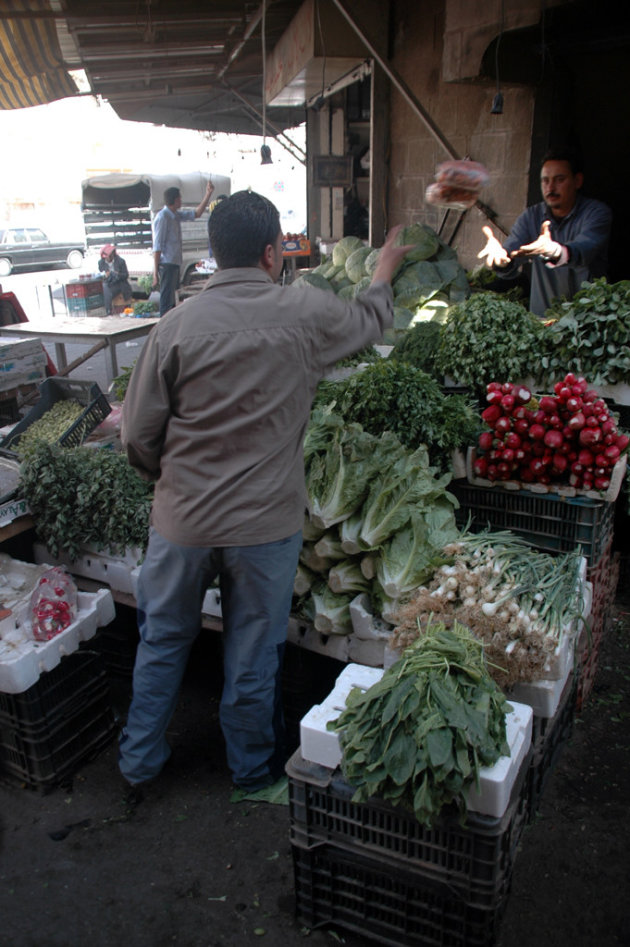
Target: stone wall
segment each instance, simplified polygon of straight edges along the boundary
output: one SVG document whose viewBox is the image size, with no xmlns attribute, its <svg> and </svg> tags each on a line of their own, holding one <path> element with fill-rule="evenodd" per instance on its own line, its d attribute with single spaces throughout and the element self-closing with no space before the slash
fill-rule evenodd
<svg viewBox="0 0 630 947">
<path fill-rule="evenodd" d="M 468 48 L 467 64 L 460 74 L 470 71 L 471 54 L 464 25 L 469 27 L 471 37 L 478 41 L 481 29 L 470 11 L 482 5 L 451 0 L 426 0 L 420 5 L 412 0 L 394 0 L 395 31 L 392 64 L 458 155 L 482 162 L 490 171 L 491 179 L 480 198 L 497 213 L 497 222 L 508 232 L 515 218 L 526 207 L 530 165 L 530 154 L 534 105 L 534 89 L 524 86 L 501 86 L 504 99 L 503 114 L 490 114 L 496 86 L 493 80 L 444 81 L 457 75 L 454 41 L 455 31 L 460 48 Z M 389 174 L 389 224 L 422 221 L 438 230 L 445 211 L 424 203 L 425 188 L 433 181 L 436 166 L 449 157 L 443 146 L 396 89 L 391 93 L 391 158 Z M 473 208 L 467 214 L 454 242 L 463 265 L 469 268 L 479 263 L 476 255 L 485 242 L 481 228 L 488 220 L 480 210 Z M 487 12 L 484 17 L 483 41 L 486 46 L 498 34 L 500 5 L 496 3 L 494 28 L 489 25 Z M 539 5 L 521 2 L 518 6 L 522 23 L 527 23 L 524 6 L 539 14 Z M 474 58 L 477 70 L 484 51 L 478 42 Z M 466 15 L 457 31 L 456 6 Z M 445 62 L 445 41 L 449 60 Z M 450 36 L 445 36 L 448 23 Z"/>
</svg>

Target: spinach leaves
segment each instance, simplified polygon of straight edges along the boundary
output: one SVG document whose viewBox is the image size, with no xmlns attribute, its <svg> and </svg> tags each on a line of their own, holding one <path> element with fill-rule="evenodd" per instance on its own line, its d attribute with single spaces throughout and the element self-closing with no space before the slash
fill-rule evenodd
<svg viewBox="0 0 630 947">
<path fill-rule="evenodd" d="M 506 699 L 486 670 L 482 646 L 465 627 L 455 622 L 450 629 L 440 622 L 430 622 L 424 633 L 383 676 L 380 681 L 364 692 L 357 688 L 352 691 L 340 716 L 327 726 L 339 730 L 343 753 L 342 770 L 349 783 L 357 788 L 352 800 L 362 802 L 375 795 L 412 809 L 421 823 L 431 827 L 444 805 L 454 802 L 465 812 L 465 792 L 477 780 L 480 767 L 493 765 L 501 755 L 509 755 L 505 733 L 505 716 L 509 708 Z"/>
</svg>

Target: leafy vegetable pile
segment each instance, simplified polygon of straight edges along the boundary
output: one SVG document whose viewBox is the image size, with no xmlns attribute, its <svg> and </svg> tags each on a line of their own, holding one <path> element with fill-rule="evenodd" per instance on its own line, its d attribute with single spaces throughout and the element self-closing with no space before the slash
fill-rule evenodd
<svg viewBox="0 0 630 947">
<path fill-rule="evenodd" d="M 64 549 L 75 558 L 85 543 L 97 548 L 118 551 L 133 547 L 145 550 L 148 540 L 149 515 L 152 498 L 152 487 L 143 481 L 130 466 L 124 456 L 105 450 L 92 450 L 82 447 L 64 449 L 40 441 L 21 468 L 21 486 L 35 522 L 37 533 L 54 556 Z"/>
<path fill-rule="evenodd" d="M 590 283 L 586 281 L 570 301 L 558 298 L 546 313 L 546 317 L 556 320 L 548 329 L 548 340 L 542 362 L 548 381 L 569 370 L 590 377 L 594 385 L 630 382 L 630 284 L 628 280 L 610 284 L 602 277 Z"/>
<path fill-rule="evenodd" d="M 377 436 L 387 431 L 393 432 L 404 446 L 413 450 L 423 444 L 427 446 L 431 462 L 444 471 L 451 469 L 451 457 L 453 450 L 466 446 L 475 440 L 479 430 L 479 421 L 475 405 L 463 395 L 445 395 L 435 379 L 413 365 L 388 358 L 367 366 L 364 370 L 340 381 L 321 383 L 314 405 L 331 404 L 335 412 L 342 416 L 347 424 L 358 423 L 368 432 Z"/>
<path fill-rule="evenodd" d="M 456 252 L 444 242 L 432 228 L 419 222 L 403 229 L 397 239 L 398 245 L 412 245 L 392 282 L 394 297 L 394 327 L 386 332 L 384 341 L 391 345 L 416 319 L 430 319 L 437 314 L 443 315 L 448 305 L 465 299 L 470 293 L 465 269 L 458 262 Z M 313 287 L 335 292 L 342 298 L 353 299 L 368 287 L 377 264 L 380 250 L 365 246 L 359 238 L 348 235 L 337 242 L 333 249 L 332 260 L 324 263 L 299 277 L 291 286 L 298 289 Z"/>
<path fill-rule="evenodd" d="M 458 501 L 445 489 L 451 478 L 449 473 L 438 477 L 423 446 L 411 452 L 389 431 L 377 437 L 356 424 L 348 425 L 329 408 L 314 410 L 306 436 L 304 449 L 309 515 L 304 527 L 301 566 L 296 577 L 296 612 L 313 622 L 317 629 L 330 635 L 351 633 L 350 604 L 359 592 L 368 591 L 376 614 L 386 617 L 393 609 L 399 597 L 425 581 L 442 557 L 441 548 L 459 535 L 453 513 Z"/>
<path fill-rule="evenodd" d="M 486 671 L 482 647 L 465 628 L 456 623 L 449 629 L 437 620 L 429 624 L 425 631 L 379 681 L 365 692 L 355 688 L 348 697 L 345 710 L 328 728 L 339 730 L 343 754 L 342 769 L 349 783 L 357 788 L 352 800 L 360 803 L 375 795 L 412 809 L 421 823 L 431 827 L 444 805 L 454 802 L 465 812 L 465 791 L 478 780 L 480 766 L 492 766 L 501 755 L 510 755 L 506 740 L 505 716 L 509 709 L 505 698 Z"/>
<path fill-rule="evenodd" d="M 410 364 L 442 382 L 443 378 L 435 369 L 435 356 L 439 343 L 441 328 L 440 323 L 433 321 L 415 323 L 404 333 L 400 335 L 388 357 L 390 360 Z"/>
<path fill-rule="evenodd" d="M 442 325 L 436 359 L 436 369 L 479 394 L 484 393 L 486 384 L 497 378 L 524 379 L 536 373 L 546 328 L 538 318 L 521 305 L 493 292 L 474 294 L 467 300 L 450 308 L 446 322 Z"/>
<path fill-rule="evenodd" d="M 405 648 L 420 635 L 433 616 L 447 623 L 460 622 L 483 644 L 490 673 L 501 687 L 508 687 L 519 681 L 532 681 L 544 677 L 545 664 L 565 633 L 581 615 L 582 588 L 580 574 L 581 558 L 579 550 L 556 557 L 534 550 L 524 541 L 507 531 L 498 533 L 484 532 L 477 535 L 465 535 L 443 549 L 450 557 L 450 563 L 439 567 L 426 587 L 419 587 L 399 611 L 399 623 L 391 636 L 394 648 Z"/>
</svg>

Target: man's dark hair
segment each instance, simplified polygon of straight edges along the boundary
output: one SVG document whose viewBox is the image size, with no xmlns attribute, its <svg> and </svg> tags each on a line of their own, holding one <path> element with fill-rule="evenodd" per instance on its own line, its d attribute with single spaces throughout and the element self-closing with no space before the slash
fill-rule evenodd
<svg viewBox="0 0 630 947">
<path fill-rule="evenodd" d="M 171 206 L 180 195 L 180 189 L 177 187 L 168 187 L 164 192 L 164 201 L 167 206 Z"/>
<path fill-rule="evenodd" d="M 583 172 L 583 164 L 581 156 L 578 150 L 572 147 L 567 146 L 550 148 L 546 151 L 541 160 L 541 168 L 548 161 L 566 161 L 570 166 L 573 175 Z"/>
<path fill-rule="evenodd" d="M 267 245 L 274 244 L 280 231 L 279 213 L 275 205 L 266 198 L 254 192 L 248 191 L 240 191 L 219 202 L 210 215 L 208 230 L 210 244 L 219 269 L 257 266 Z"/>
</svg>

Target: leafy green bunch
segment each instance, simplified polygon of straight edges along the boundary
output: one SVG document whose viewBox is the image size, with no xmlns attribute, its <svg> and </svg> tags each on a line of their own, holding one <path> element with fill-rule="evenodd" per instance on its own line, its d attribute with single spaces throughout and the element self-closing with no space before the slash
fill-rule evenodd
<svg viewBox="0 0 630 947">
<path fill-rule="evenodd" d="M 413 450 L 423 444 L 427 445 L 431 463 L 443 470 L 450 469 L 452 450 L 473 443 L 478 433 L 479 424 L 476 407 L 461 395 L 445 395 L 436 380 L 415 366 L 395 360 L 386 359 L 371 365 L 346 379 L 320 386 L 314 403 L 318 405 L 334 403 L 334 409 L 344 420 L 346 424 L 358 423 L 369 433 L 379 436 L 386 431 L 394 433 L 403 445 Z"/>
<path fill-rule="evenodd" d="M 54 556 L 64 549 L 75 558 L 83 545 L 90 544 L 97 548 L 118 551 L 134 547 L 145 550 L 148 540 L 149 516 L 152 499 L 152 486 L 142 480 L 128 463 L 126 457 L 105 449 L 63 448 L 40 441 L 29 454 L 28 460 L 21 465 L 21 487 L 35 522 L 37 534 Z"/>
<path fill-rule="evenodd" d="M 542 361 L 547 380 L 560 379 L 568 370 L 586 376 L 592 386 L 630 382 L 630 280 L 609 284 L 604 277 L 584 284 L 571 300 L 557 299 L 546 313 L 547 318 L 555 320 L 548 330 L 548 343 Z"/>
<path fill-rule="evenodd" d="M 411 809 L 421 823 L 431 827 L 444 806 L 453 802 L 465 813 L 467 789 L 478 782 L 480 767 L 493 765 L 501 755 L 510 755 L 506 740 L 505 717 L 510 705 L 486 670 L 482 646 L 465 627 L 455 622 L 450 629 L 440 622 L 428 623 L 426 631 L 383 676 L 381 680 L 367 690 L 353 689 L 340 716 L 328 724 L 329 729 L 338 729 L 343 752 L 342 770 L 349 783 L 356 788 L 353 801 L 364 802 L 374 795 Z"/>
<path fill-rule="evenodd" d="M 450 308 L 446 322 L 442 325 L 435 363 L 441 373 L 481 394 L 490 381 L 518 380 L 535 375 L 540 359 L 540 352 L 546 329 L 539 319 L 520 304 L 506 299 L 504 295 L 491 292 L 475 293 L 463 302 Z"/>
</svg>

